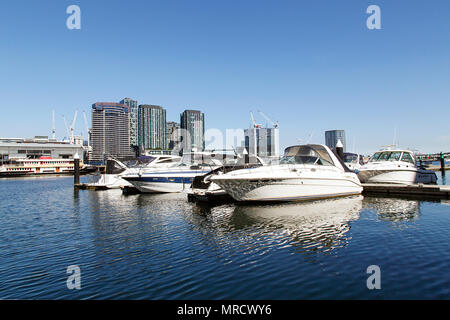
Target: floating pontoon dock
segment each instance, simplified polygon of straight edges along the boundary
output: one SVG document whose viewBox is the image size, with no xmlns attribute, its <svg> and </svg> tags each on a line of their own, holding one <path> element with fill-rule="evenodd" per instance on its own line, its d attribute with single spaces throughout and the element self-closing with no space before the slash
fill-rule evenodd
<svg viewBox="0 0 450 320">
<path fill-rule="evenodd" d="M 433 197 L 446 199 L 450 198 L 450 186 L 444 185 L 425 185 L 421 184 L 409 185 L 383 184 L 363 184 L 363 195 L 375 195 L 380 194 L 396 196 L 404 196 L 427 197 Z"/>
</svg>

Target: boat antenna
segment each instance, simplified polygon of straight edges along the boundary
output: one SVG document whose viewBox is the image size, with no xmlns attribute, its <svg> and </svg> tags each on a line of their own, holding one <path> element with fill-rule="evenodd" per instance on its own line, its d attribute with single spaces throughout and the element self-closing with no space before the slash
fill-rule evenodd
<svg viewBox="0 0 450 320">
<path fill-rule="evenodd" d="M 392 145 L 395 146 L 396 146 L 397 132 L 397 125 L 394 129 L 394 133 Z M 397 142 L 398 144 L 398 141 Z"/>
<path fill-rule="evenodd" d="M 313 130 L 308 137 L 306 141 L 306 145 L 307 143 L 308 145 L 315 132 L 314 130 Z"/>
</svg>

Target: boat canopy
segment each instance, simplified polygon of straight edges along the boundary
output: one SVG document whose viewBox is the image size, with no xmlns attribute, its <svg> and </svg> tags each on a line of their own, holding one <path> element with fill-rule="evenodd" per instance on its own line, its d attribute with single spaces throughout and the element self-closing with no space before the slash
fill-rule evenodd
<svg viewBox="0 0 450 320">
<path fill-rule="evenodd" d="M 108 159 L 106 162 L 106 174 L 119 174 L 125 171 L 126 170 L 126 166 L 122 163 L 116 160 L 112 159 Z"/>
<path fill-rule="evenodd" d="M 294 146 L 286 148 L 283 158 L 280 160 L 280 164 L 313 164 L 320 165 L 335 166 L 333 159 L 326 147 L 322 145 L 306 145 Z"/>
</svg>

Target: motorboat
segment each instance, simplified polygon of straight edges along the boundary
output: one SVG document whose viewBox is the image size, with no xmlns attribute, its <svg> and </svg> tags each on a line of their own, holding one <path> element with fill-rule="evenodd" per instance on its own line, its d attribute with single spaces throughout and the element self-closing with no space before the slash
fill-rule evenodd
<svg viewBox="0 0 450 320">
<path fill-rule="evenodd" d="M 363 156 L 359 154 L 356 153 L 344 152 L 344 158 L 343 160 L 345 164 L 349 169 L 354 171 L 359 169 L 364 163 Z"/>
<path fill-rule="evenodd" d="M 146 193 L 163 193 L 182 192 L 190 188 L 193 180 L 197 176 L 206 174 L 222 166 L 226 158 L 233 158 L 237 155 L 231 155 L 223 153 L 205 151 L 201 152 L 196 151 L 184 154 L 180 162 L 164 168 L 142 168 L 136 172 L 126 174 L 122 178 L 129 182 L 141 192 Z"/>
<path fill-rule="evenodd" d="M 417 166 L 413 151 L 404 149 L 393 148 L 387 148 L 377 152 L 370 158 L 369 162 L 359 169 L 358 176 L 362 183 L 377 183 L 400 184 L 416 184 L 420 183 L 425 184 L 435 184 L 437 180 L 437 177 L 434 171 L 428 170 Z"/>
<path fill-rule="evenodd" d="M 224 174 L 215 176 L 210 179 L 222 188 L 237 201 L 257 201 L 268 202 L 312 200 L 361 194 L 362 186 L 356 174 L 347 168 L 331 149 L 324 145 L 318 144 L 309 144 L 287 147 L 279 164 L 254 168 L 237 170 Z"/>
<path fill-rule="evenodd" d="M 191 187 L 187 192 L 189 201 L 196 202 L 221 203 L 233 201 L 233 198 L 222 188 L 211 180 L 211 178 L 217 175 L 221 175 L 229 172 L 242 169 L 259 167 L 268 164 L 263 159 L 257 156 L 248 156 L 247 158 L 243 157 L 239 157 L 224 162 L 223 166 L 217 168 L 205 174 L 194 178 Z"/>
<path fill-rule="evenodd" d="M 122 162 L 116 159 L 108 159 L 106 162 L 106 173 L 98 175 L 96 181 L 86 184 L 86 188 L 95 189 L 117 189 L 125 187 L 130 187 L 133 185 L 122 178 L 124 175 L 136 173 L 143 168 L 150 168 L 154 169 L 159 168 L 166 168 L 180 161 L 182 157 L 173 155 L 154 155 L 150 156 L 142 156 L 135 159 L 124 162 Z"/>
</svg>

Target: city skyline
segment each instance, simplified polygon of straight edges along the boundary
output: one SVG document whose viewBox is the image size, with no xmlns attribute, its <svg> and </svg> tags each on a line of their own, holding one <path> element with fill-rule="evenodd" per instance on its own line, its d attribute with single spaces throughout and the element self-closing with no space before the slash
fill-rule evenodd
<svg viewBox="0 0 450 320">
<path fill-rule="evenodd" d="M 412 1 L 348 1 L 344 3 L 278 2 L 237 1 L 214 3 L 205 1 L 165 3 L 134 1 L 123 3 L 76 1 L 82 12 L 81 30 L 68 30 L 65 23 L 68 16 L 65 11 L 72 1 L 43 2 L 23 4 L 14 2 L 0 5 L 0 35 L 4 41 L 0 44 L 1 86 L 4 112 L 2 116 L 0 137 L 30 137 L 38 135 L 51 135 L 51 112 L 55 109 L 57 138 L 63 138 L 65 130 L 61 115 L 70 120 L 75 110 L 88 110 L 93 101 L 121 101 L 125 96 L 141 102 L 164 106 L 167 111 L 167 120 L 177 121 L 180 112 L 187 108 L 201 109 L 208 117 L 206 130 L 212 128 L 221 130 L 251 127 L 250 110 L 263 110 L 280 123 L 280 150 L 300 142 L 324 143 L 323 132 L 337 128 L 346 129 L 347 150 L 369 154 L 394 141 L 403 146 L 425 152 L 450 151 L 450 134 L 448 128 L 450 92 L 449 63 L 450 44 L 445 40 L 450 33 L 446 13 L 450 4 L 444 1 L 435 1 L 432 6 Z M 369 30 L 366 26 L 367 8 L 372 3 L 381 7 L 382 30 Z M 125 81 L 110 81 L 124 67 L 130 75 Z M 131 17 L 126 24 L 103 23 L 120 19 L 125 14 Z M 133 42 L 135 48 L 116 46 L 123 39 Z M 74 133 L 85 132 L 83 121 L 79 118 Z"/>
</svg>

